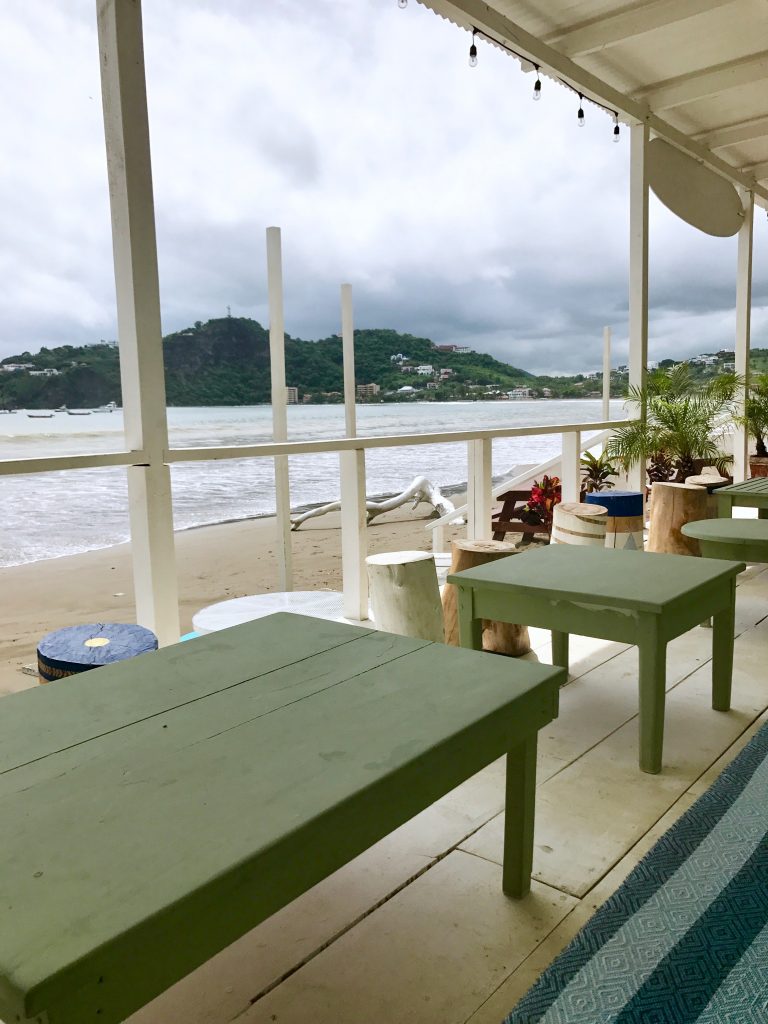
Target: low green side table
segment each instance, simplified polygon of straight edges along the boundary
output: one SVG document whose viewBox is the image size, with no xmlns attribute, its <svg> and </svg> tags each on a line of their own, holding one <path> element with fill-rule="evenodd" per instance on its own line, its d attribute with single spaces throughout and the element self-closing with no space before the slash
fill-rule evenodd
<svg viewBox="0 0 768 1024">
<path fill-rule="evenodd" d="M 768 477 L 757 477 L 721 488 L 716 491 L 719 517 L 731 517 L 733 507 L 753 507 L 758 509 L 758 518 L 763 519 L 768 519 Z"/>
<path fill-rule="evenodd" d="M 481 650 L 483 618 L 515 622 L 551 629 L 554 664 L 568 668 L 568 634 L 573 633 L 639 646 L 639 766 L 644 772 L 657 773 L 661 770 L 666 686 L 666 644 L 712 616 L 713 626 L 712 708 L 728 712 L 731 698 L 736 576 L 746 567 L 742 561 L 724 561 L 665 554 L 645 553 L 642 557 L 631 551 L 553 545 L 518 556 L 503 559 L 447 577 L 458 588 L 460 643 L 465 647 Z"/>
<path fill-rule="evenodd" d="M 699 541 L 702 555 L 706 557 L 730 560 L 735 559 L 750 563 L 759 563 L 768 562 L 768 520 L 764 519 L 721 519 L 694 521 L 683 525 L 681 532 Z"/>
</svg>

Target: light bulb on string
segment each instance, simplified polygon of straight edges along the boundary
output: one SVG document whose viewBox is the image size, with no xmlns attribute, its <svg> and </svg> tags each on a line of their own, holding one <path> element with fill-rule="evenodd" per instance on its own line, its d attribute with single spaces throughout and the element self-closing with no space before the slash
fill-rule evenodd
<svg viewBox="0 0 768 1024">
<path fill-rule="evenodd" d="M 401 10 L 407 8 L 408 4 L 408 0 L 398 0 L 398 6 Z"/>
<path fill-rule="evenodd" d="M 620 139 L 620 131 L 618 114 L 614 114 L 613 117 L 614 128 L 613 129 L 613 139 L 614 143 L 619 143 Z"/>
<path fill-rule="evenodd" d="M 535 101 L 539 101 L 541 98 L 541 94 L 542 84 L 539 75 L 539 69 L 537 65 L 534 65 L 536 72 L 537 77 L 535 83 L 534 82 L 533 99 Z"/>
<path fill-rule="evenodd" d="M 469 52 L 469 65 L 472 69 L 478 65 L 477 48 L 475 42 L 475 32 L 473 29 L 472 37 L 472 41 Z"/>
<path fill-rule="evenodd" d="M 578 126 L 582 128 L 585 126 L 585 116 L 582 104 L 583 100 L 583 96 L 579 92 L 579 99 L 580 103 L 579 108 L 577 114 Z"/>
</svg>

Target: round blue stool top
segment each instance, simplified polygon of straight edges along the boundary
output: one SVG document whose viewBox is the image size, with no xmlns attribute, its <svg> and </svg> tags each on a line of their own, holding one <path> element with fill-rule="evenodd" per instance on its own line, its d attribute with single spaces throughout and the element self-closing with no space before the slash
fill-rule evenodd
<svg viewBox="0 0 768 1024">
<path fill-rule="evenodd" d="M 45 635 L 38 646 L 38 665 L 41 676 L 51 680 L 120 661 L 156 649 L 158 645 L 157 639 L 152 631 L 134 624 L 98 623 L 63 628 Z"/>
<path fill-rule="evenodd" d="M 607 508 L 610 517 L 623 517 L 642 516 L 644 512 L 642 492 L 607 490 L 608 491 L 593 492 L 586 494 L 585 502 L 602 505 Z"/>
</svg>

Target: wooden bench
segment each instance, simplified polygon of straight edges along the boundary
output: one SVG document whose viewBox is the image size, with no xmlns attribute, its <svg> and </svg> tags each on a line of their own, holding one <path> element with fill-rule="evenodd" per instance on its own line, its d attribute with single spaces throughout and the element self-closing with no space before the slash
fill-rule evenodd
<svg viewBox="0 0 768 1024">
<path fill-rule="evenodd" d="M 521 546 L 530 544 L 536 535 L 551 536 L 551 525 L 529 523 L 524 521 L 520 518 L 524 507 L 531 498 L 531 492 L 530 488 L 526 490 L 510 490 L 499 495 L 498 500 L 502 502 L 502 509 L 492 515 L 492 540 L 504 540 L 507 533 L 518 533 L 522 535 Z"/>
<path fill-rule="evenodd" d="M 4 699 L 0 726 L 0 1018 L 8 1024 L 41 1020 L 47 1024 L 116 1024 L 223 948 L 501 755 L 508 755 L 503 889 L 515 898 L 528 892 L 531 873 L 537 730 L 555 718 L 563 669 L 504 659 L 309 617 L 277 614 Z"/>
</svg>

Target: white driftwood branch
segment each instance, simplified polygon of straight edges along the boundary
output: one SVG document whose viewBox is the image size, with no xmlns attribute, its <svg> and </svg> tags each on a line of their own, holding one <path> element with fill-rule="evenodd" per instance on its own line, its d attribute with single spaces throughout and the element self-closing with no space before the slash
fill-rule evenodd
<svg viewBox="0 0 768 1024">
<path fill-rule="evenodd" d="M 398 495 L 381 501 L 366 500 L 367 520 L 369 524 L 376 517 L 386 512 L 391 511 L 411 501 L 413 510 L 422 502 L 432 505 L 438 515 L 443 516 L 455 511 L 455 505 L 441 493 L 441 489 L 423 476 L 415 478 L 407 489 Z M 291 529 L 296 531 L 306 520 L 340 510 L 341 504 L 338 500 L 291 517 Z M 464 522 L 458 518 L 455 522 Z"/>
</svg>

